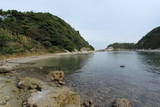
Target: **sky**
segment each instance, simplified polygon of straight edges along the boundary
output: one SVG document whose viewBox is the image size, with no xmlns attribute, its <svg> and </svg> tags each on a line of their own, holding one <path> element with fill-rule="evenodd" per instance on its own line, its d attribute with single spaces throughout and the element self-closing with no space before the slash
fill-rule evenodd
<svg viewBox="0 0 160 107">
<path fill-rule="evenodd" d="M 1 0 L 0 7 L 2 9 L 6 10 L 11 9 L 15 9 L 21 11 L 47 12 L 49 12 L 63 19 L 67 22 L 73 27 L 77 30 L 79 30 L 82 36 L 83 37 L 93 46 L 97 49 L 101 49 L 105 48 L 110 44 L 116 42 L 133 42 L 135 43 L 144 36 L 150 31 L 154 28 L 160 26 L 160 0 Z"/>
</svg>

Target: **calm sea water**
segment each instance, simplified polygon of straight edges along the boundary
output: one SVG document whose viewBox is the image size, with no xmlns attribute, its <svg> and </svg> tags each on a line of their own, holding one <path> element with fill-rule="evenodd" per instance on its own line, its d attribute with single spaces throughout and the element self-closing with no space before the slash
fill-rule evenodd
<svg viewBox="0 0 160 107">
<path fill-rule="evenodd" d="M 112 101 L 116 98 L 123 97 L 129 99 L 133 103 L 134 107 L 160 107 L 160 53 L 146 52 L 118 51 L 120 52 L 101 52 L 88 55 L 72 55 L 57 57 L 51 59 L 41 60 L 32 65 L 31 69 L 27 69 L 27 74 L 25 69 L 21 73 L 42 79 L 46 79 L 46 74 L 51 71 L 56 69 L 65 71 L 67 75 L 66 76 L 66 85 L 70 87 L 81 95 L 83 99 L 89 99 L 91 98 L 94 102 L 96 107 L 109 107 Z M 120 65 L 125 65 L 125 67 L 121 69 Z"/>
</svg>

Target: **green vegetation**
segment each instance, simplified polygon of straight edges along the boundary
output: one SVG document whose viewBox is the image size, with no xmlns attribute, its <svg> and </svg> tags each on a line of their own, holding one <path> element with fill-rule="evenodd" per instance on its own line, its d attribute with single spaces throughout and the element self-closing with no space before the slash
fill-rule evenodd
<svg viewBox="0 0 160 107">
<path fill-rule="evenodd" d="M 141 49 L 156 49 L 160 48 L 160 27 L 158 27 L 154 29 L 145 36 L 139 41 L 138 42 L 136 45 L 136 48 Z"/>
<path fill-rule="evenodd" d="M 58 17 L 53 15 L 49 13 L 44 13 L 38 12 L 40 13 L 28 12 L 19 12 L 15 10 L 10 10 L 6 11 L 0 10 L 0 54 L 6 54 L 21 53 L 23 52 L 43 50 L 44 49 L 49 51 L 47 52 L 56 52 L 68 50 L 69 51 L 74 51 L 75 49 L 79 50 L 82 48 L 90 48 L 91 50 L 95 49 L 90 45 L 81 37 L 80 33 L 74 29 L 68 24 L 63 20 Z"/>
<path fill-rule="evenodd" d="M 122 49 L 134 49 L 135 48 L 135 44 L 133 43 L 115 43 L 108 45 L 107 49 L 108 48 L 112 48 L 111 47 L 115 50 Z"/>
<path fill-rule="evenodd" d="M 34 40 L 33 40 L 29 37 L 21 35 L 12 35 L 9 31 L 2 29 L 0 29 L 0 54 L 4 54 L 8 53 L 6 54 L 20 53 L 30 51 L 38 51 L 40 49 L 44 49 L 42 45 L 38 42 Z"/>
</svg>

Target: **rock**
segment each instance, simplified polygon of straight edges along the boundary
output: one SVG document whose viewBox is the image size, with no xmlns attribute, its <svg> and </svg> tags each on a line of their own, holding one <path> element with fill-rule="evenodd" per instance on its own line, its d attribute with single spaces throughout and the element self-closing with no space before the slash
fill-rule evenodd
<svg viewBox="0 0 160 107">
<path fill-rule="evenodd" d="M 49 75 L 50 77 L 51 75 L 51 80 L 59 81 L 60 80 L 64 80 L 64 72 L 62 71 L 52 71 L 54 72 L 50 72 Z"/>
<path fill-rule="evenodd" d="M 91 49 L 86 47 L 84 47 L 80 49 L 81 52 L 86 51 L 91 51 Z"/>
<path fill-rule="evenodd" d="M 44 67 L 39 67 L 40 70 L 44 69 L 42 68 Z"/>
<path fill-rule="evenodd" d="M 65 49 L 64 52 L 69 53 L 71 52 Z"/>
<path fill-rule="evenodd" d="M 73 52 L 80 52 L 76 49 L 75 48 Z"/>
<path fill-rule="evenodd" d="M 73 92 L 68 88 L 63 86 L 61 87 L 56 87 L 56 85 L 52 84 L 48 84 L 40 80 L 34 78 L 26 77 L 21 79 L 17 81 L 17 79 L 13 77 L 1 76 L 0 74 L 0 107 L 80 107 L 80 96 L 77 94 Z"/>
<path fill-rule="evenodd" d="M 0 66 L 0 73 L 7 73 L 11 71 L 13 69 L 11 67 L 7 66 Z"/>
<path fill-rule="evenodd" d="M 87 100 L 89 101 L 85 101 L 82 105 L 84 107 L 94 107 L 94 105 L 92 100 Z"/>
<path fill-rule="evenodd" d="M 126 66 L 124 65 L 120 65 L 121 68 L 124 68 Z"/>
<path fill-rule="evenodd" d="M 25 94 L 24 96 L 25 92 L 24 91 L 20 91 L 16 86 L 16 80 L 12 78 L 8 78 L 0 76 L 0 107 L 22 107 L 22 103 L 24 98 L 25 100 Z"/>
<path fill-rule="evenodd" d="M 21 79 L 20 80 L 18 83 L 18 87 L 22 89 L 27 89 L 31 90 L 36 89 L 37 91 L 41 91 L 43 85 L 42 81 L 39 80 L 35 78 L 26 77 Z"/>
<path fill-rule="evenodd" d="M 27 103 L 27 107 L 35 107 L 33 106 L 40 107 L 80 107 L 80 96 L 73 92 L 68 89 L 69 88 L 63 87 L 60 88 L 56 87 L 51 87 L 47 90 L 45 90 L 34 93 L 32 93 L 31 97 L 28 98 Z"/>
<path fill-rule="evenodd" d="M 115 100 L 112 105 L 111 107 L 132 107 L 132 105 L 130 101 L 128 99 L 124 98 L 119 98 L 115 99 Z"/>
<path fill-rule="evenodd" d="M 0 105 L 3 105 L 7 104 L 8 100 L 10 99 L 9 96 L 6 96 L 0 95 Z"/>
<path fill-rule="evenodd" d="M 64 79 L 64 72 L 62 71 L 52 71 L 54 72 L 50 72 L 49 75 L 51 79 L 52 80 L 57 82 L 58 84 L 63 85 L 65 84 Z"/>
<path fill-rule="evenodd" d="M 61 85 L 65 85 L 65 82 L 63 81 L 59 81 L 57 82 Z"/>
</svg>

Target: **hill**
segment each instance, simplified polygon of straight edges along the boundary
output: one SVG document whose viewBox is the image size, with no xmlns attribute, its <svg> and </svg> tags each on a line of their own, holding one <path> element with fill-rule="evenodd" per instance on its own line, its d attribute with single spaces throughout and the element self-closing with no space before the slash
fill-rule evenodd
<svg viewBox="0 0 160 107">
<path fill-rule="evenodd" d="M 37 12 L 39 13 L 31 12 L 21 12 L 14 10 L 10 10 L 6 11 L 0 10 L 0 54 L 4 54 L 9 53 L 9 54 L 16 53 L 31 51 L 48 50 L 49 52 L 62 51 L 68 50 L 69 51 L 79 50 L 83 49 L 92 50 L 94 49 L 90 44 L 81 37 L 80 33 L 73 28 L 63 20 L 60 18 L 49 13 L 45 13 Z"/>
<path fill-rule="evenodd" d="M 109 45 L 108 45 L 107 49 L 116 50 L 126 49 L 127 50 L 134 49 L 135 45 L 134 43 L 114 43 Z"/>
<path fill-rule="evenodd" d="M 140 40 L 138 42 L 136 45 L 136 48 L 141 49 L 156 49 L 160 48 L 160 27 L 158 27 L 156 28 L 151 31 L 145 36 Z"/>
</svg>

